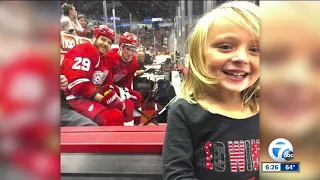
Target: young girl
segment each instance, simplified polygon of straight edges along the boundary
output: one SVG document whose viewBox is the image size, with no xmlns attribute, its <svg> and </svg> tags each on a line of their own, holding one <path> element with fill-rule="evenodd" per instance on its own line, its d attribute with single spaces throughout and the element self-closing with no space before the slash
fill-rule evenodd
<svg viewBox="0 0 320 180">
<path fill-rule="evenodd" d="M 249 2 L 228 2 L 211 11 L 199 20 L 189 38 L 189 72 L 183 87 L 182 93 L 183 97 L 177 100 L 170 109 L 163 150 L 164 170 L 164 180 L 192 179 L 209 180 L 217 179 L 234 180 L 259 179 L 259 173 L 260 153 L 258 102 L 259 80 L 259 40 L 260 22 L 259 7 Z"/>
</svg>

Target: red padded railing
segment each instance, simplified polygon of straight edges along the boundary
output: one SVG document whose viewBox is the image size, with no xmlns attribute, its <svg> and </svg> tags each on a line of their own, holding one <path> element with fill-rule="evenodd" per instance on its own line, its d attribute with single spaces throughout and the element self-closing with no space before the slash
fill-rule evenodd
<svg viewBox="0 0 320 180">
<path fill-rule="evenodd" d="M 159 126 L 144 126 L 122 127 L 65 127 L 61 128 L 61 152 L 64 153 L 162 153 L 162 148 L 166 125 L 161 125 Z"/>
</svg>

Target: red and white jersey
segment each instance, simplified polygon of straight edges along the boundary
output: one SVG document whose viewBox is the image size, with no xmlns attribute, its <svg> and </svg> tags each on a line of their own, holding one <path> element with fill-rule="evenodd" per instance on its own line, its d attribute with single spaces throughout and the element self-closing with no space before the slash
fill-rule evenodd
<svg viewBox="0 0 320 180">
<path fill-rule="evenodd" d="M 89 98 L 93 97 L 96 93 L 96 89 L 97 81 L 92 81 L 94 76 L 95 71 L 98 70 L 100 63 L 100 54 L 96 47 L 90 43 L 78 44 L 65 54 L 61 67 L 61 74 L 65 75 L 68 81 L 68 86 L 65 91 L 67 100 L 72 99 L 78 97 L 85 98 Z"/>
<path fill-rule="evenodd" d="M 114 83 L 119 87 L 127 87 L 128 89 L 132 89 L 132 83 L 134 75 L 136 72 L 138 68 L 138 62 L 135 56 L 133 56 L 131 61 L 127 62 L 124 62 L 118 52 L 119 49 L 115 48 L 108 51 L 107 55 L 106 53 L 106 58 L 108 59 L 109 67 L 111 67 L 112 77 Z"/>
<path fill-rule="evenodd" d="M 111 69 L 110 65 L 108 61 L 110 61 L 105 57 L 107 56 L 101 56 L 101 61 L 100 65 L 96 71 L 95 72 L 92 79 L 93 84 L 97 87 L 97 92 L 101 94 L 103 94 L 105 91 L 109 89 L 109 85 L 111 85 L 115 88 L 116 88 L 115 84 L 113 83 Z M 115 89 L 116 91 L 118 94 L 118 90 L 116 89 Z M 107 89 L 106 88 L 107 85 Z"/>
</svg>

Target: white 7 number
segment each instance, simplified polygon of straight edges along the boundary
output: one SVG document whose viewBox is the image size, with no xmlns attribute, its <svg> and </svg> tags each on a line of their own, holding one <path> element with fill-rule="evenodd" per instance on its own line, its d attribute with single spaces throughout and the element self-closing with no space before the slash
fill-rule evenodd
<svg viewBox="0 0 320 180">
<path fill-rule="evenodd" d="M 72 67 L 72 69 L 80 70 L 80 69 L 85 71 L 89 71 L 90 69 L 90 63 L 91 63 L 89 59 L 87 58 L 76 57 L 75 60 L 74 58 L 75 63 Z"/>
</svg>

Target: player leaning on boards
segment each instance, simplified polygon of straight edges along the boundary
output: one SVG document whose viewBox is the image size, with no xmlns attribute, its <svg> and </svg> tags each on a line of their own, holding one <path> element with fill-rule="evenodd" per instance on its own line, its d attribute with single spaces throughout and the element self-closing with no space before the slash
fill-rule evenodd
<svg viewBox="0 0 320 180">
<path fill-rule="evenodd" d="M 130 100 L 121 101 L 116 92 L 116 88 L 112 81 L 109 67 L 104 66 L 103 68 L 99 67 L 101 63 L 106 60 L 104 56 L 109 49 L 112 43 L 115 39 L 115 34 L 112 29 L 105 26 L 98 26 L 94 32 L 93 43 L 86 43 L 77 45 L 70 50 L 64 57 L 61 68 L 61 74 L 65 75 L 68 81 L 68 86 L 65 91 L 66 98 L 73 109 L 92 120 L 100 126 L 123 126 L 126 121 L 133 121 L 133 104 Z"/>
<path fill-rule="evenodd" d="M 252 3 L 243 1 L 233 1 L 225 3 L 208 13 L 199 20 L 189 38 L 189 72 L 182 89 L 183 98 L 177 100 L 172 106 L 169 112 L 167 127 L 163 148 L 164 180 L 171 180 L 186 179 L 191 180 L 259 180 L 260 146 L 258 89 L 259 85 L 260 68 L 259 64 L 260 56 L 259 47 L 260 35 L 260 22 L 259 7 Z"/>
<path fill-rule="evenodd" d="M 128 32 L 124 32 L 120 38 L 119 48 L 115 48 L 110 50 L 106 55 L 109 65 L 107 66 L 111 67 L 112 75 L 113 82 L 119 87 L 127 92 L 121 94 L 127 94 L 125 98 L 129 99 L 134 103 L 135 107 L 141 109 L 142 96 L 139 92 L 132 89 L 133 79 L 138 68 L 138 62 L 135 54 L 138 47 L 139 46 L 137 36 Z M 140 125 L 141 114 L 135 111 L 134 112 L 134 125 Z"/>
</svg>

